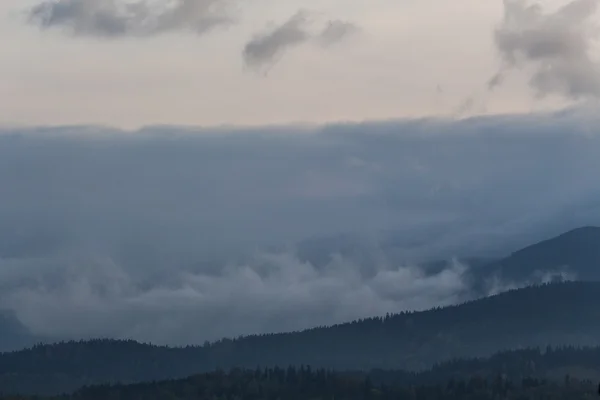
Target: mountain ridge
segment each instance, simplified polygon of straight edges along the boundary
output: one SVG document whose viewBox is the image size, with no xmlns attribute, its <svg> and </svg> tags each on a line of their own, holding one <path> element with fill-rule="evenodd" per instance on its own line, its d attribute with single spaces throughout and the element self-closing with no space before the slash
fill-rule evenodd
<svg viewBox="0 0 600 400">
<path fill-rule="evenodd" d="M 27 384 L 48 389 L 73 390 L 80 386 L 103 382 L 135 382 L 181 378 L 189 375 L 218 369 L 305 365 L 336 370 L 400 369 L 410 371 L 423 371 L 436 364 L 458 358 L 486 357 L 502 350 L 565 345 L 600 346 L 600 311 L 588 305 L 600 303 L 600 282 L 566 282 L 545 284 L 512 290 L 489 297 L 456 305 L 358 320 L 346 323 L 287 333 L 245 336 L 234 339 L 223 339 L 206 345 L 174 348 L 142 344 L 134 341 L 95 340 L 36 346 L 27 350 L 0 354 L 0 385 L 25 388 Z"/>
<path fill-rule="evenodd" d="M 600 227 L 592 226 L 586 226 L 574 229 L 549 239 L 543 240 L 515 251 L 506 257 L 492 262 L 479 268 L 475 272 L 476 279 L 484 280 L 493 277 L 510 282 L 526 281 L 536 278 L 541 279 L 543 274 L 553 274 L 557 278 L 586 281 L 600 281 Z"/>
</svg>

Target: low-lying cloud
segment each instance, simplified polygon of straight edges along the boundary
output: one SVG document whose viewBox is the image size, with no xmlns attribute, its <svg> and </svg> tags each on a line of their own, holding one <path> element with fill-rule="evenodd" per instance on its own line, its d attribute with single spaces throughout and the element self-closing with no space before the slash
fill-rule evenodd
<svg viewBox="0 0 600 400">
<path fill-rule="evenodd" d="M 204 340 L 257 332 L 288 331 L 346 321 L 362 316 L 380 315 L 400 309 L 420 309 L 442 304 L 451 304 L 461 300 L 465 288 L 461 275 L 465 269 L 458 263 L 439 273 L 427 276 L 419 268 L 398 266 L 364 274 L 352 260 L 336 257 L 321 269 L 288 253 L 266 253 L 250 258 L 247 263 L 224 265 L 219 274 L 171 269 L 162 280 L 145 287 L 142 279 L 136 278 L 110 260 L 79 259 L 29 260 L 38 275 L 34 279 L 16 268 L 32 271 L 22 262 L 3 261 L 0 267 L 3 271 L 3 294 L 0 298 L 5 306 L 14 311 L 21 322 L 38 335 L 54 338 L 109 337 L 134 338 L 157 343 L 181 344 L 200 343 Z"/>
<path fill-rule="evenodd" d="M 556 282 L 563 282 L 576 281 L 578 278 L 578 274 L 567 266 L 560 268 L 550 268 L 546 270 L 537 270 L 528 278 L 519 281 L 503 278 L 496 274 L 490 276 L 484 281 L 483 288 L 485 295 L 491 296 L 510 290 L 512 290 L 539 284 L 546 284 Z"/>
<path fill-rule="evenodd" d="M 504 19 L 495 32 L 495 45 L 502 58 L 503 66 L 497 74 L 490 79 L 488 87 L 493 88 L 503 83 L 506 75 L 513 70 L 523 70 L 530 74 L 529 84 L 538 97 L 557 95 L 576 100 L 590 98 L 598 98 L 600 94 L 600 64 L 594 56 L 600 26 L 597 23 L 595 17 L 599 4 L 599 0 L 574 0 L 553 12 L 545 12 L 542 3 L 535 3 L 525 0 L 504 0 Z"/>
<path fill-rule="evenodd" d="M 4 129 L 0 135 L 0 309 L 10 311 L 33 333 L 55 338 L 100 336 L 125 337 L 174 344 L 196 343 L 224 336 L 305 328 L 368 316 L 453 303 L 471 297 L 466 265 L 452 258 L 503 256 L 520 247 L 579 226 L 600 224 L 600 190 L 595 173 L 600 169 L 600 138 L 595 110 L 572 109 L 553 114 L 475 118 L 461 121 L 427 120 L 336 124 L 310 129 L 287 127 L 187 130 L 165 127 L 149 128 L 134 132 L 79 128 Z M 429 260 L 449 260 L 430 270 Z M 539 281 L 553 271 L 540 271 Z"/>
<path fill-rule="evenodd" d="M 160 3 L 147 0 L 132 2 L 126 2 L 119 0 L 47 0 L 31 8 L 29 15 L 29 20 L 43 29 L 58 28 L 65 30 L 76 36 L 89 36 L 111 38 L 131 36 L 136 37 L 146 37 L 174 31 L 188 31 L 198 34 L 203 34 L 217 26 L 227 24 L 232 21 L 230 0 L 179 0 Z"/>
</svg>

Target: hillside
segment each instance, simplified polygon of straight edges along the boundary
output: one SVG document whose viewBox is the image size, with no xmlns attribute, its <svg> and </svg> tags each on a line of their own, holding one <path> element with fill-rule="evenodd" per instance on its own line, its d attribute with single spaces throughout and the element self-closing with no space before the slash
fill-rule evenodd
<svg viewBox="0 0 600 400">
<path fill-rule="evenodd" d="M 527 247 L 516 252 L 505 258 L 477 268 L 476 275 L 478 279 L 487 278 L 495 275 L 507 282 L 520 282 L 528 280 L 539 280 L 545 274 L 549 272 L 560 273 L 567 273 L 568 277 L 583 281 L 600 281 L 600 227 L 585 227 L 570 231 L 558 236 Z"/>
<path fill-rule="evenodd" d="M 262 365 L 303 364 L 339 369 L 401 368 L 410 369 L 426 368 L 432 364 L 449 358 L 487 355 L 500 350 L 523 347 L 565 344 L 600 345 L 600 310 L 589 305 L 600 304 L 600 283 L 571 282 L 533 287 L 506 292 L 498 295 L 458 305 L 421 312 L 413 312 L 368 319 L 295 333 L 254 336 L 233 340 L 225 340 L 212 344 L 207 350 L 210 364 L 226 367 L 231 365 L 253 367 L 258 363 Z"/>
<path fill-rule="evenodd" d="M 27 350 L 0 355 L 0 382 L 3 387 L 23 388 L 38 387 L 44 392 L 71 390 L 82 385 L 106 381 L 122 381 L 129 382 L 181 377 L 216 368 L 303 365 L 341 370 L 400 369 L 425 369 L 438 362 L 459 357 L 486 356 L 502 350 L 551 345 L 600 345 L 600 309 L 594 306 L 600 303 L 600 283 L 569 282 L 520 289 L 456 306 L 356 321 L 349 323 L 292 333 L 251 336 L 232 340 L 226 339 L 206 346 L 175 349 L 108 340 L 40 346 Z"/>
<path fill-rule="evenodd" d="M 354 371 L 335 371 L 312 368 L 308 366 L 220 371 L 198 374 L 177 380 L 168 380 L 135 384 L 99 385 L 81 388 L 70 395 L 60 396 L 56 399 L 95 399 L 145 399 L 243 399 L 247 400 L 278 399 L 330 399 L 334 398 L 355 399 L 409 399 L 413 400 L 456 399 L 492 400 L 496 399 L 589 398 L 595 393 L 596 379 L 578 375 L 578 371 L 587 371 L 590 376 L 598 372 L 600 349 L 584 349 L 565 348 L 542 351 L 535 349 L 502 353 L 488 359 L 474 360 L 459 360 L 442 365 L 420 374 L 397 371 L 374 370 L 366 373 Z"/>
</svg>

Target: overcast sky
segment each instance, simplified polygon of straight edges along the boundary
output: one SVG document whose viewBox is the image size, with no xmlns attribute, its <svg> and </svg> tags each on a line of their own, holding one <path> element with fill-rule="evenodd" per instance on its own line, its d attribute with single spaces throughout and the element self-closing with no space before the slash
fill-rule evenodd
<svg viewBox="0 0 600 400">
<path fill-rule="evenodd" d="M 298 329 L 408 309 L 422 309 L 464 300 L 471 293 L 463 273 L 471 267 L 456 262 L 431 275 L 422 270 L 423 261 L 465 256 L 500 255 L 582 225 L 600 225 L 598 173 L 600 169 L 598 27 L 596 13 L 600 0 L 545 1 L 539 4 L 522 0 L 202 0 L 119 2 L 115 0 L 0 0 L 0 312 L 10 312 L 33 333 L 54 338 L 108 336 L 181 344 L 247 333 Z M 264 127 L 287 122 L 328 123 L 311 127 L 290 124 Z"/>
<path fill-rule="evenodd" d="M 75 129 L 0 130 L 0 311 L 12 311 L 31 332 L 56 338 L 125 337 L 174 344 L 198 343 L 202 340 L 251 333 L 299 329 L 409 309 L 421 309 L 462 301 L 471 294 L 464 272 L 471 266 L 451 263 L 433 276 L 423 272 L 422 261 L 465 256 L 503 256 L 519 248 L 581 226 L 600 224 L 598 172 L 600 168 L 600 140 L 597 110 L 576 109 L 558 114 L 451 121 L 396 122 L 337 125 L 301 132 L 293 128 L 184 131 L 167 127 L 136 132 Z"/>
<path fill-rule="evenodd" d="M 503 20 L 504 6 L 503 0 L 395 0 L 188 0 L 183 8 L 168 15 L 163 1 L 151 0 L 129 14 L 108 9 L 112 0 L 4 0 L 0 2 L 0 122 L 7 124 L 104 124 L 129 127 L 159 123 L 194 125 L 237 124 L 258 124 L 378 119 L 441 114 L 447 115 L 530 111 L 564 104 L 560 96 L 536 98 L 525 72 L 514 73 L 492 92 L 487 91 L 488 82 L 503 66 L 503 58 L 494 42 L 494 30 Z M 567 1 L 544 1 L 544 12 L 551 12 Z"/>
</svg>

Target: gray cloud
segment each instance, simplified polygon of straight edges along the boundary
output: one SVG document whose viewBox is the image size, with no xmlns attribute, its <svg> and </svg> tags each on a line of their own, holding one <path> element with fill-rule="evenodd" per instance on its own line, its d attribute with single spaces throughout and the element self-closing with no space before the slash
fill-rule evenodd
<svg viewBox="0 0 600 400">
<path fill-rule="evenodd" d="M 507 73 L 516 68 L 531 72 L 530 85 L 540 97 L 552 94 L 562 95 L 572 99 L 589 98 L 597 98 L 600 94 L 600 65 L 592 56 L 593 46 L 599 29 L 593 19 L 598 7 L 598 0 L 574 0 L 552 13 L 545 13 L 540 4 L 532 4 L 525 0 L 504 0 L 504 18 L 501 25 L 495 30 L 495 43 L 504 63 L 500 71 L 490 79 L 488 86 L 492 89 L 502 83 Z"/>
<path fill-rule="evenodd" d="M 231 22 L 230 0 L 178 0 L 159 7 L 159 5 L 148 0 L 142 0 L 135 2 L 124 2 L 116 0 L 47 0 L 31 8 L 28 19 L 43 29 L 56 28 L 62 28 L 76 36 L 119 37 L 127 36 L 146 37 L 172 31 L 189 31 L 199 34 L 204 33 L 217 26 Z"/>
<path fill-rule="evenodd" d="M 253 67 L 261 66 L 266 63 L 272 63 L 277 61 L 282 55 L 284 51 L 291 47 L 297 46 L 309 40 L 311 36 L 306 30 L 306 25 L 309 20 L 306 12 L 300 11 L 283 24 L 268 32 L 257 35 L 246 44 L 243 53 L 244 60 L 248 66 Z"/>
<path fill-rule="evenodd" d="M 242 54 L 246 65 L 254 69 L 270 68 L 278 62 L 287 50 L 312 41 L 326 47 L 339 42 L 359 30 L 355 24 L 348 22 L 336 20 L 328 21 L 319 33 L 312 32 L 311 25 L 315 25 L 317 21 L 314 15 L 304 10 L 301 10 L 284 23 L 269 31 L 258 34 L 247 43 Z"/>
<path fill-rule="evenodd" d="M 355 24 L 347 21 L 335 20 L 330 20 L 327 24 L 323 31 L 319 34 L 318 39 L 321 44 L 325 46 L 329 46 L 335 44 L 360 31 L 360 28 Z"/>
<path fill-rule="evenodd" d="M 0 309 L 11 311 L 32 332 L 59 338 L 99 336 L 128 337 L 170 344 L 197 343 L 222 336 L 303 328 L 388 312 L 453 303 L 469 297 L 469 286 L 464 277 L 467 266 L 455 261 L 434 271 L 424 267 L 429 260 L 499 255 L 578 226 L 600 224 L 599 190 L 595 172 L 600 168 L 600 136 L 597 110 L 574 109 L 546 115 L 484 117 L 462 120 L 414 120 L 331 125 L 310 129 L 287 127 L 187 130 L 165 127 L 147 128 L 133 133 L 97 128 L 4 129 L 0 134 L 0 181 L 3 187 L 0 205 Z"/>
</svg>

